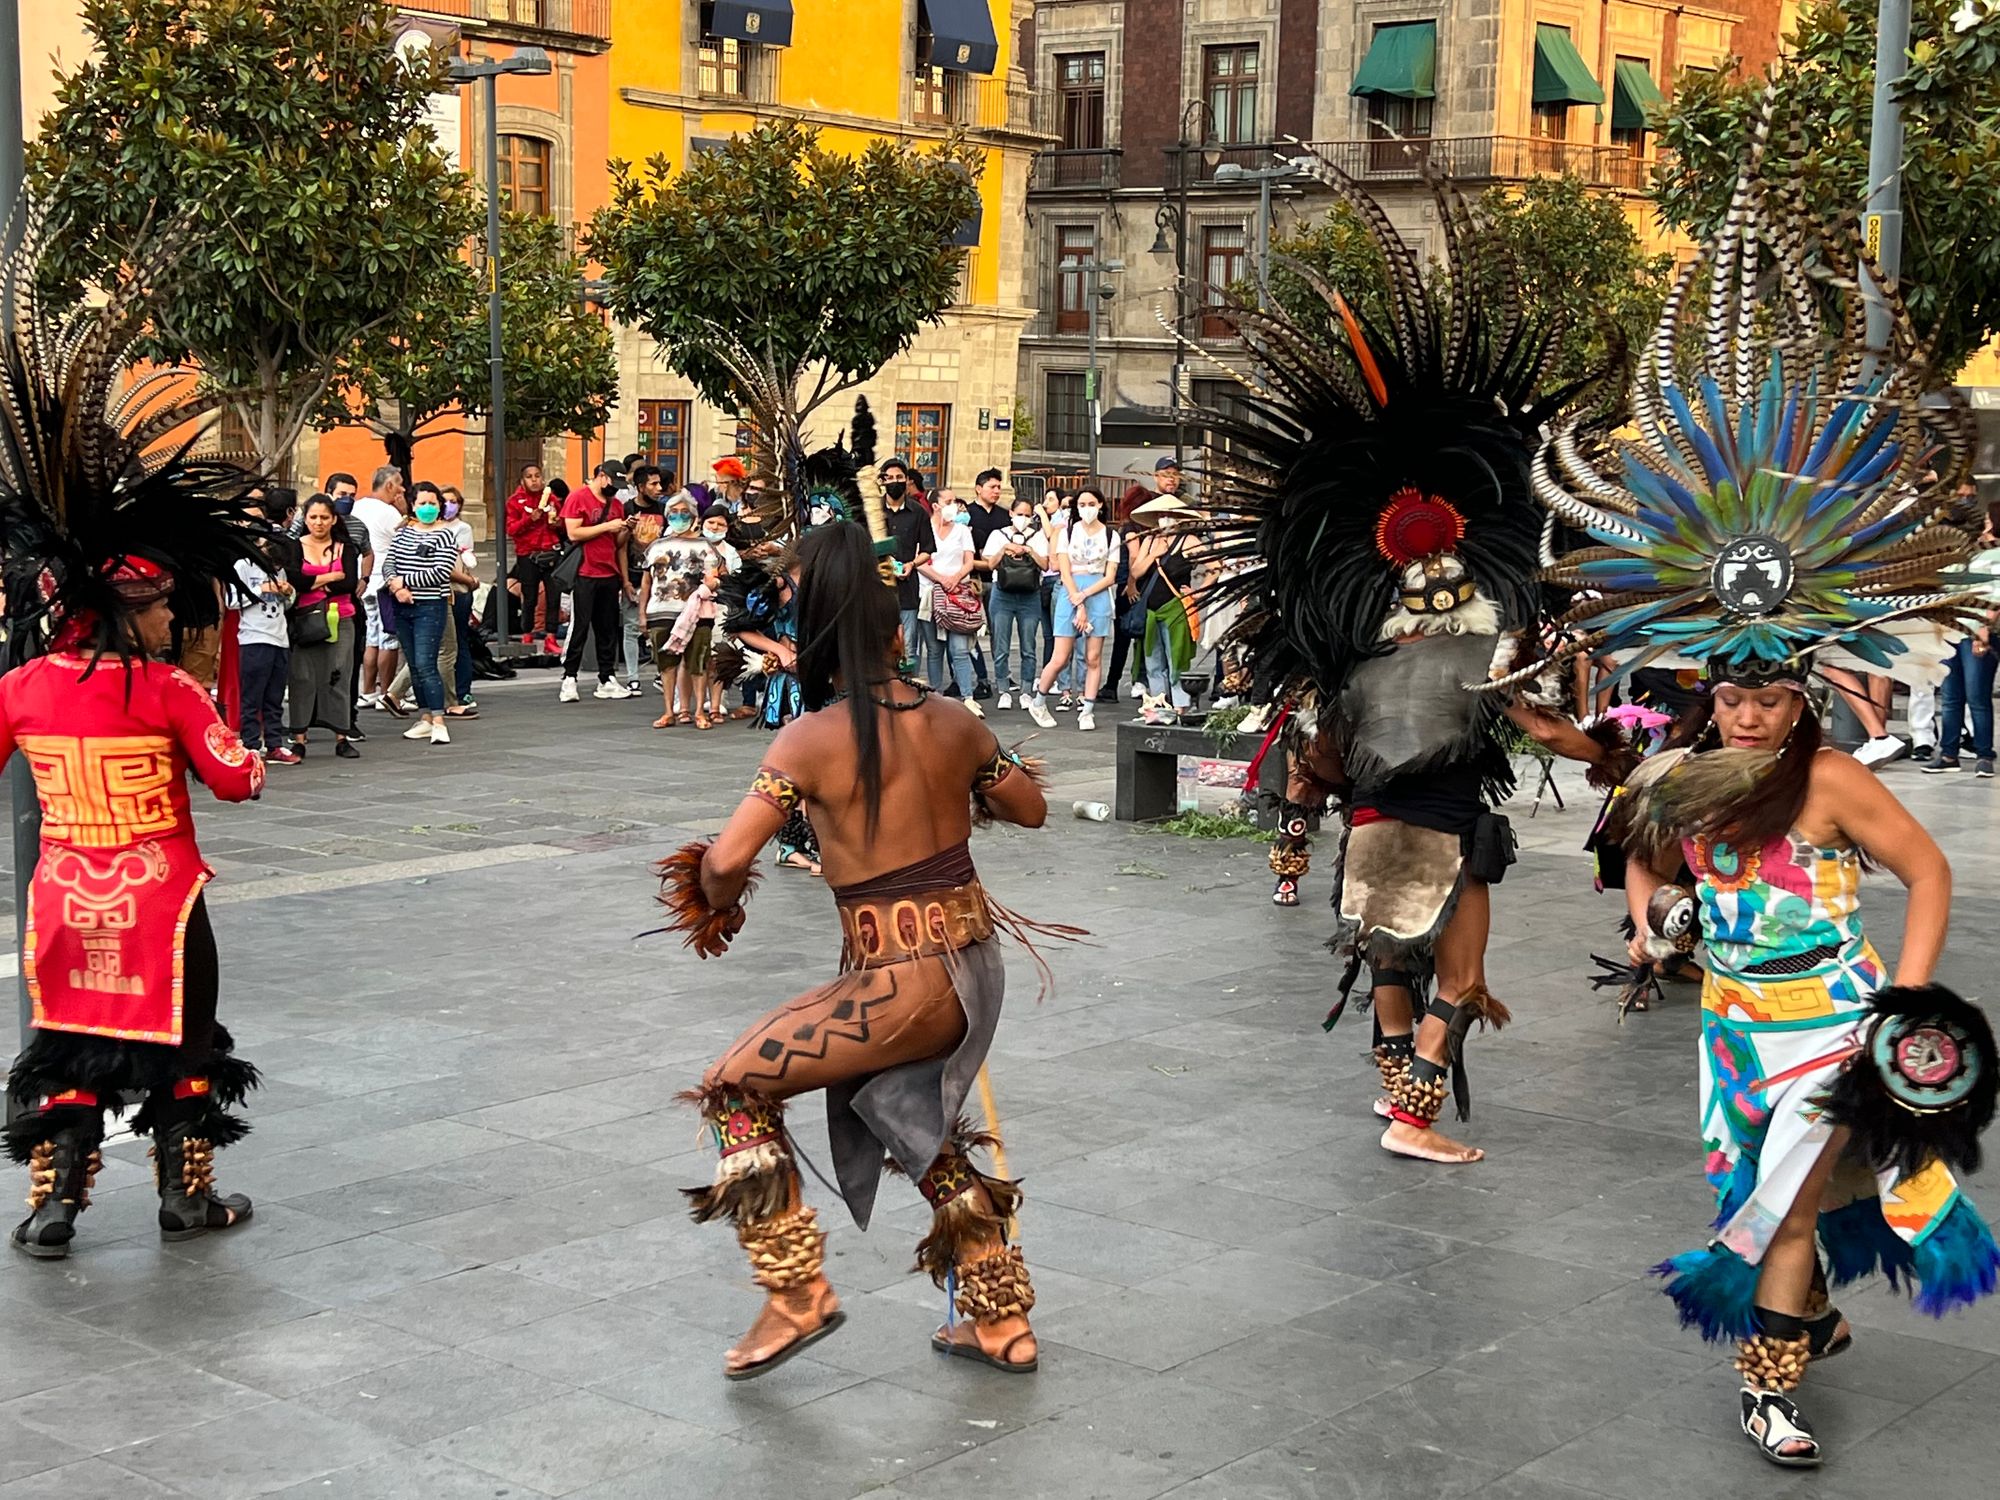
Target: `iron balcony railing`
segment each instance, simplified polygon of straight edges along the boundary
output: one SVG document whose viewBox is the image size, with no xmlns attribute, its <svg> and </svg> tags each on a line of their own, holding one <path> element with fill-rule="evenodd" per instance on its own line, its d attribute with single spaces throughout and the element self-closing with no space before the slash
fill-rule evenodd
<svg viewBox="0 0 2000 1500">
<path fill-rule="evenodd" d="M 1031 189 L 1114 189 L 1120 185 L 1120 171 L 1123 153 L 1119 147 L 1092 149 L 1057 149 L 1040 152 L 1035 159 L 1030 184 Z"/>
<path fill-rule="evenodd" d="M 1416 179 L 1426 161 L 1434 173 L 1460 181 L 1520 181 L 1539 176 L 1573 175 L 1589 185 L 1631 191 L 1643 191 L 1648 186 L 1652 163 L 1622 147 L 1507 136 L 1480 136 L 1354 140 L 1311 143 L 1311 148 L 1353 176 L 1366 180 Z"/>
<path fill-rule="evenodd" d="M 605 42 L 610 41 L 611 0 L 404 0 L 395 7 L 405 14 L 478 21 Z"/>
</svg>

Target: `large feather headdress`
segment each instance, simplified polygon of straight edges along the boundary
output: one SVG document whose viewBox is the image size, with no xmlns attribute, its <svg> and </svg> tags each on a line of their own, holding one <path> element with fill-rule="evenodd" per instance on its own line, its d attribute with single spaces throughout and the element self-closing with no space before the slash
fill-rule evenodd
<svg viewBox="0 0 2000 1500">
<path fill-rule="evenodd" d="M 1337 335 L 1329 339 L 1273 305 L 1259 307 L 1217 290 L 1243 338 L 1254 374 L 1222 367 L 1246 389 L 1227 408 L 1196 413 L 1211 435 L 1194 523 L 1223 569 L 1209 603 L 1246 605 L 1240 636 L 1257 677 L 1280 685 L 1308 679 L 1323 692 L 1336 691 L 1354 663 L 1388 649 L 1380 638 L 1410 564 L 1444 552 L 1458 559 L 1508 629 L 1531 625 L 1539 615 L 1535 579 L 1541 514 L 1531 495 L 1530 463 L 1541 427 L 1570 403 L 1579 388 L 1552 386 L 1559 329 L 1525 311 L 1514 267 L 1473 263 L 1476 223 L 1452 186 L 1432 177 L 1444 252 L 1429 276 L 1375 199 L 1334 163 L 1310 151 L 1294 161 L 1353 210 L 1386 269 L 1384 296 L 1372 311 L 1301 263 L 1284 262 L 1325 304 Z"/>
<path fill-rule="evenodd" d="M 1705 663 L 1713 677 L 1800 677 L 1814 661 L 1915 678 L 1935 671 L 1942 633 L 1969 610 L 1971 580 L 1944 572 L 1969 558 L 1972 539 L 1951 523 L 1955 489 L 1970 464 L 1971 434 L 1961 406 L 1919 404 L 1933 375 L 1930 345 L 1917 335 L 1892 284 L 1883 292 L 1890 323 L 1886 348 L 1868 348 L 1861 276 L 1882 283 L 1858 238 L 1814 223 L 1795 185 L 1758 176 L 1772 112 L 1768 96 L 1723 225 L 1677 279 L 1630 390 L 1633 431 L 1612 444 L 1612 463 L 1601 467 L 1582 451 L 1573 419 L 1556 423 L 1535 464 L 1536 493 L 1558 521 L 1583 533 L 1587 545 L 1556 560 L 1547 578 L 1581 594 L 1565 619 L 1592 653 L 1635 653 L 1626 665 Z"/>
<path fill-rule="evenodd" d="M 171 273 L 180 241 L 173 231 L 158 232 L 128 263 L 124 279 L 100 303 L 54 303 L 42 289 L 45 217 L 33 204 L 23 214 L 21 244 L 0 266 L 0 549 L 4 549 L 9 622 L 8 666 L 30 657 L 46 621 L 60 623 L 85 649 L 136 657 L 141 649 L 130 620 L 136 576 L 170 590 L 176 619 L 185 626 L 212 624 L 220 617 L 214 584 L 241 559 L 261 559 L 270 534 L 244 504 L 254 479 L 237 466 L 193 458 L 190 451 L 216 401 L 196 393 L 197 372 L 137 364 L 131 352 L 146 327 L 152 287 Z"/>
</svg>

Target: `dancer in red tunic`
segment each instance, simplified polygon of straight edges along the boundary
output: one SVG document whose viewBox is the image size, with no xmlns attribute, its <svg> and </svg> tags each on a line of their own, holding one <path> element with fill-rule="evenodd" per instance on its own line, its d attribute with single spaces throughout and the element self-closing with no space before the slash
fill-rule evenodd
<svg viewBox="0 0 2000 1500">
<path fill-rule="evenodd" d="M 131 288 L 44 325 L 40 304 L 22 289 L 34 281 L 33 244 L 6 273 L 0 359 L 0 521 L 7 543 L 8 674 L 0 680 L 0 761 L 19 749 L 35 781 L 43 816 L 42 849 L 29 886 L 21 965 L 32 1003 L 32 1036 L 12 1066 L 7 1151 L 31 1170 L 30 1215 L 10 1236 L 14 1246 L 40 1259 L 66 1256 L 98 1166 L 105 1114 L 142 1097 L 131 1128 L 153 1138 L 162 1236 L 180 1240 L 244 1221 L 250 1200 L 213 1191 L 213 1153 L 248 1130 L 230 1111 L 257 1080 L 216 1020 L 218 960 L 201 893 L 211 874 L 196 845 L 186 781 L 190 771 L 225 801 L 257 796 L 264 766 L 221 721 L 207 694 L 188 674 L 162 662 L 176 618 L 192 629 L 216 623 L 216 582 L 241 558 L 258 558 L 267 536 L 242 502 L 250 477 L 233 467 L 188 461 L 185 449 L 154 449 L 161 435 L 185 435 L 198 411 L 174 404 L 184 371 L 133 378 L 124 356 L 144 317 L 144 298 Z M 142 277 L 160 264 L 143 255 L 133 261 Z M 22 661 L 48 636 L 48 654 Z"/>
</svg>

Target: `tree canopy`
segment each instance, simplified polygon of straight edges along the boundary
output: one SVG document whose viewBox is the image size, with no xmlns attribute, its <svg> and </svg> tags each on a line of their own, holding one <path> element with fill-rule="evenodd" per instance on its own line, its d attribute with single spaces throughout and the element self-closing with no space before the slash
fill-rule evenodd
<svg viewBox="0 0 2000 1500">
<path fill-rule="evenodd" d="M 1904 228 L 1900 289 L 1918 330 L 1937 337 L 1937 373 L 1946 378 L 2000 330 L 2000 56 L 2000 23 L 1990 18 L 1959 33 L 1951 20 L 1957 0 L 1914 0 L 1909 71 L 1900 92 L 1905 130 L 1905 168 L 1901 185 Z M 1809 207 L 1827 223 L 1853 222 L 1865 204 L 1876 41 L 1876 0 L 1822 0 L 1800 13 L 1790 49 L 1774 74 L 1775 116 L 1764 172 L 1767 177 L 1795 176 Z M 1659 131 L 1664 151 L 1654 183 L 1662 219 L 1695 237 L 1707 237 L 1721 222 L 1766 81 L 1740 76 L 1740 67 L 1727 74 L 1682 73 Z"/>
<path fill-rule="evenodd" d="M 502 361 L 507 437 L 521 440 L 563 431 L 588 436 L 604 425 L 618 388 L 614 337 L 600 316 L 583 303 L 584 261 L 568 248 L 562 226 L 543 216 L 507 213 L 501 223 Z M 414 443 L 460 429 L 435 425 L 448 413 L 484 416 L 490 403 L 488 299 L 483 277 L 469 262 L 453 260 L 421 288 L 400 317 L 365 334 L 345 361 L 315 422 L 323 428 L 355 422 Z M 384 401 L 395 403 L 393 425 L 381 410 Z"/>
<path fill-rule="evenodd" d="M 1573 176 L 1533 178 L 1516 189 L 1493 187 L 1472 205 L 1476 228 L 1468 258 L 1475 272 L 1497 281 L 1506 266 L 1517 268 L 1525 309 L 1531 317 L 1556 320 L 1561 328 L 1556 375 L 1563 380 L 1579 379 L 1604 369 L 1618 340 L 1634 346 L 1652 329 L 1660 313 L 1671 269 L 1671 256 L 1648 253 L 1618 200 L 1592 191 Z M 1343 205 L 1274 245 L 1274 250 L 1311 267 L 1379 322 L 1384 314 L 1385 269 L 1358 217 Z M 1272 296 L 1294 317 L 1333 335 L 1330 315 L 1320 297 L 1280 260 L 1272 269 Z"/>
<path fill-rule="evenodd" d="M 676 173 L 662 155 L 637 168 L 613 161 L 611 202 L 592 221 L 587 248 L 605 269 L 614 312 L 655 339 L 666 362 L 692 382 L 707 401 L 726 410 L 750 410 L 762 427 L 794 425 L 838 392 L 868 379 L 956 300 L 964 255 L 957 232 L 979 211 L 980 152 L 956 139 L 927 152 L 877 139 L 855 157 L 824 148 L 814 128 L 782 120 L 734 137 L 713 151 L 696 153 Z M 810 394 L 799 396 L 807 371 L 818 371 Z"/>
<path fill-rule="evenodd" d="M 207 382 L 237 413 L 260 462 L 279 470 L 356 341 L 393 320 L 458 257 L 476 218 L 469 182 L 443 158 L 425 118 L 427 97 L 443 85 L 444 59 L 427 50 L 398 58 L 392 8 L 378 0 L 83 0 L 81 16 L 94 50 L 58 87 L 57 104 L 28 150 L 34 188 L 51 214 L 52 275 L 70 286 L 106 281 L 144 234 L 171 220 L 182 227 L 186 245 L 156 313 L 149 354 L 199 364 Z"/>
</svg>

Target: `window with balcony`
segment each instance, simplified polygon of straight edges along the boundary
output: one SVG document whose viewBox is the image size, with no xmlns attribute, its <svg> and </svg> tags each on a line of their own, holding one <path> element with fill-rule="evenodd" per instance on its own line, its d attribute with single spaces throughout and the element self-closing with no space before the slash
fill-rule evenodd
<svg viewBox="0 0 2000 1500">
<path fill-rule="evenodd" d="M 1636 159 L 1646 156 L 1648 128 L 1656 111 L 1663 107 L 1665 101 L 1652 77 L 1650 62 L 1642 58 L 1618 56 L 1614 63 L 1611 121 L 1611 141 Z"/>
<path fill-rule="evenodd" d="M 1063 453 L 1087 453 L 1089 446 L 1089 410 L 1086 394 L 1086 375 L 1082 372 L 1049 372 L 1046 377 L 1042 446 L 1049 451 Z"/>
<path fill-rule="evenodd" d="M 503 207 L 517 212 L 545 216 L 550 213 L 551 143 L 538 138 L 518 135 L 500 135 L 498 139 L 498 193 Z"/>
<path fill-rule="evenodd" d="M 1203 94 L 1213 118 L 1214 139 L 1221 144 L 1245 144 L 1257 139 L 1259 64 L 1259 47 L 1255 44 L 1230 44 L 1203 48 Z"/>
<path fill-rule="evenodd" d="M 1097 234 L 1095 225 L 1058 225 L 1055 231 L 1056 293 L 1055 331 L 1059 333 L 1083 333 L 1089 329 L 1088 276 L 1083 264 L 1096 256 Z"/>
<path fill-rule="evenodd" d="M 1379 173 L 1399 172 L 1415 174 L 1427 148 L 1423 143 L 1431 136 L 1434 113 L 1434 99 L 1414 99 L 1376 93 L 1368 98 L 1369 171 Z"/>
<path fill-rule="evenodd" d="M 749 45 L 730 37 L 703 36 L 699 45 L 697 87 L 699 93 L 732 98 L 748 98 L 748 61 Z"/>
<path fill-rule="evenodd" d="M 1069 151 L 1100 151 L 1105 145 L 1105 93 L 1106 55 L 1102 52 L 1057 55 L 1056 62 L 1060 108 L 1061 150 Z"/>
<path fill-rule="evenodd" d="M 1202 232 L 1202 244 L 1205 309 L 1201 317 L 1200 337 L 1212 339 L 1234 337 L 1236 330 L 1234 322 L 1222 305 L 1224 290 L 1244 280 L 1247 236 L 1243 225 L 1206 225 Z"/>
</svg>

